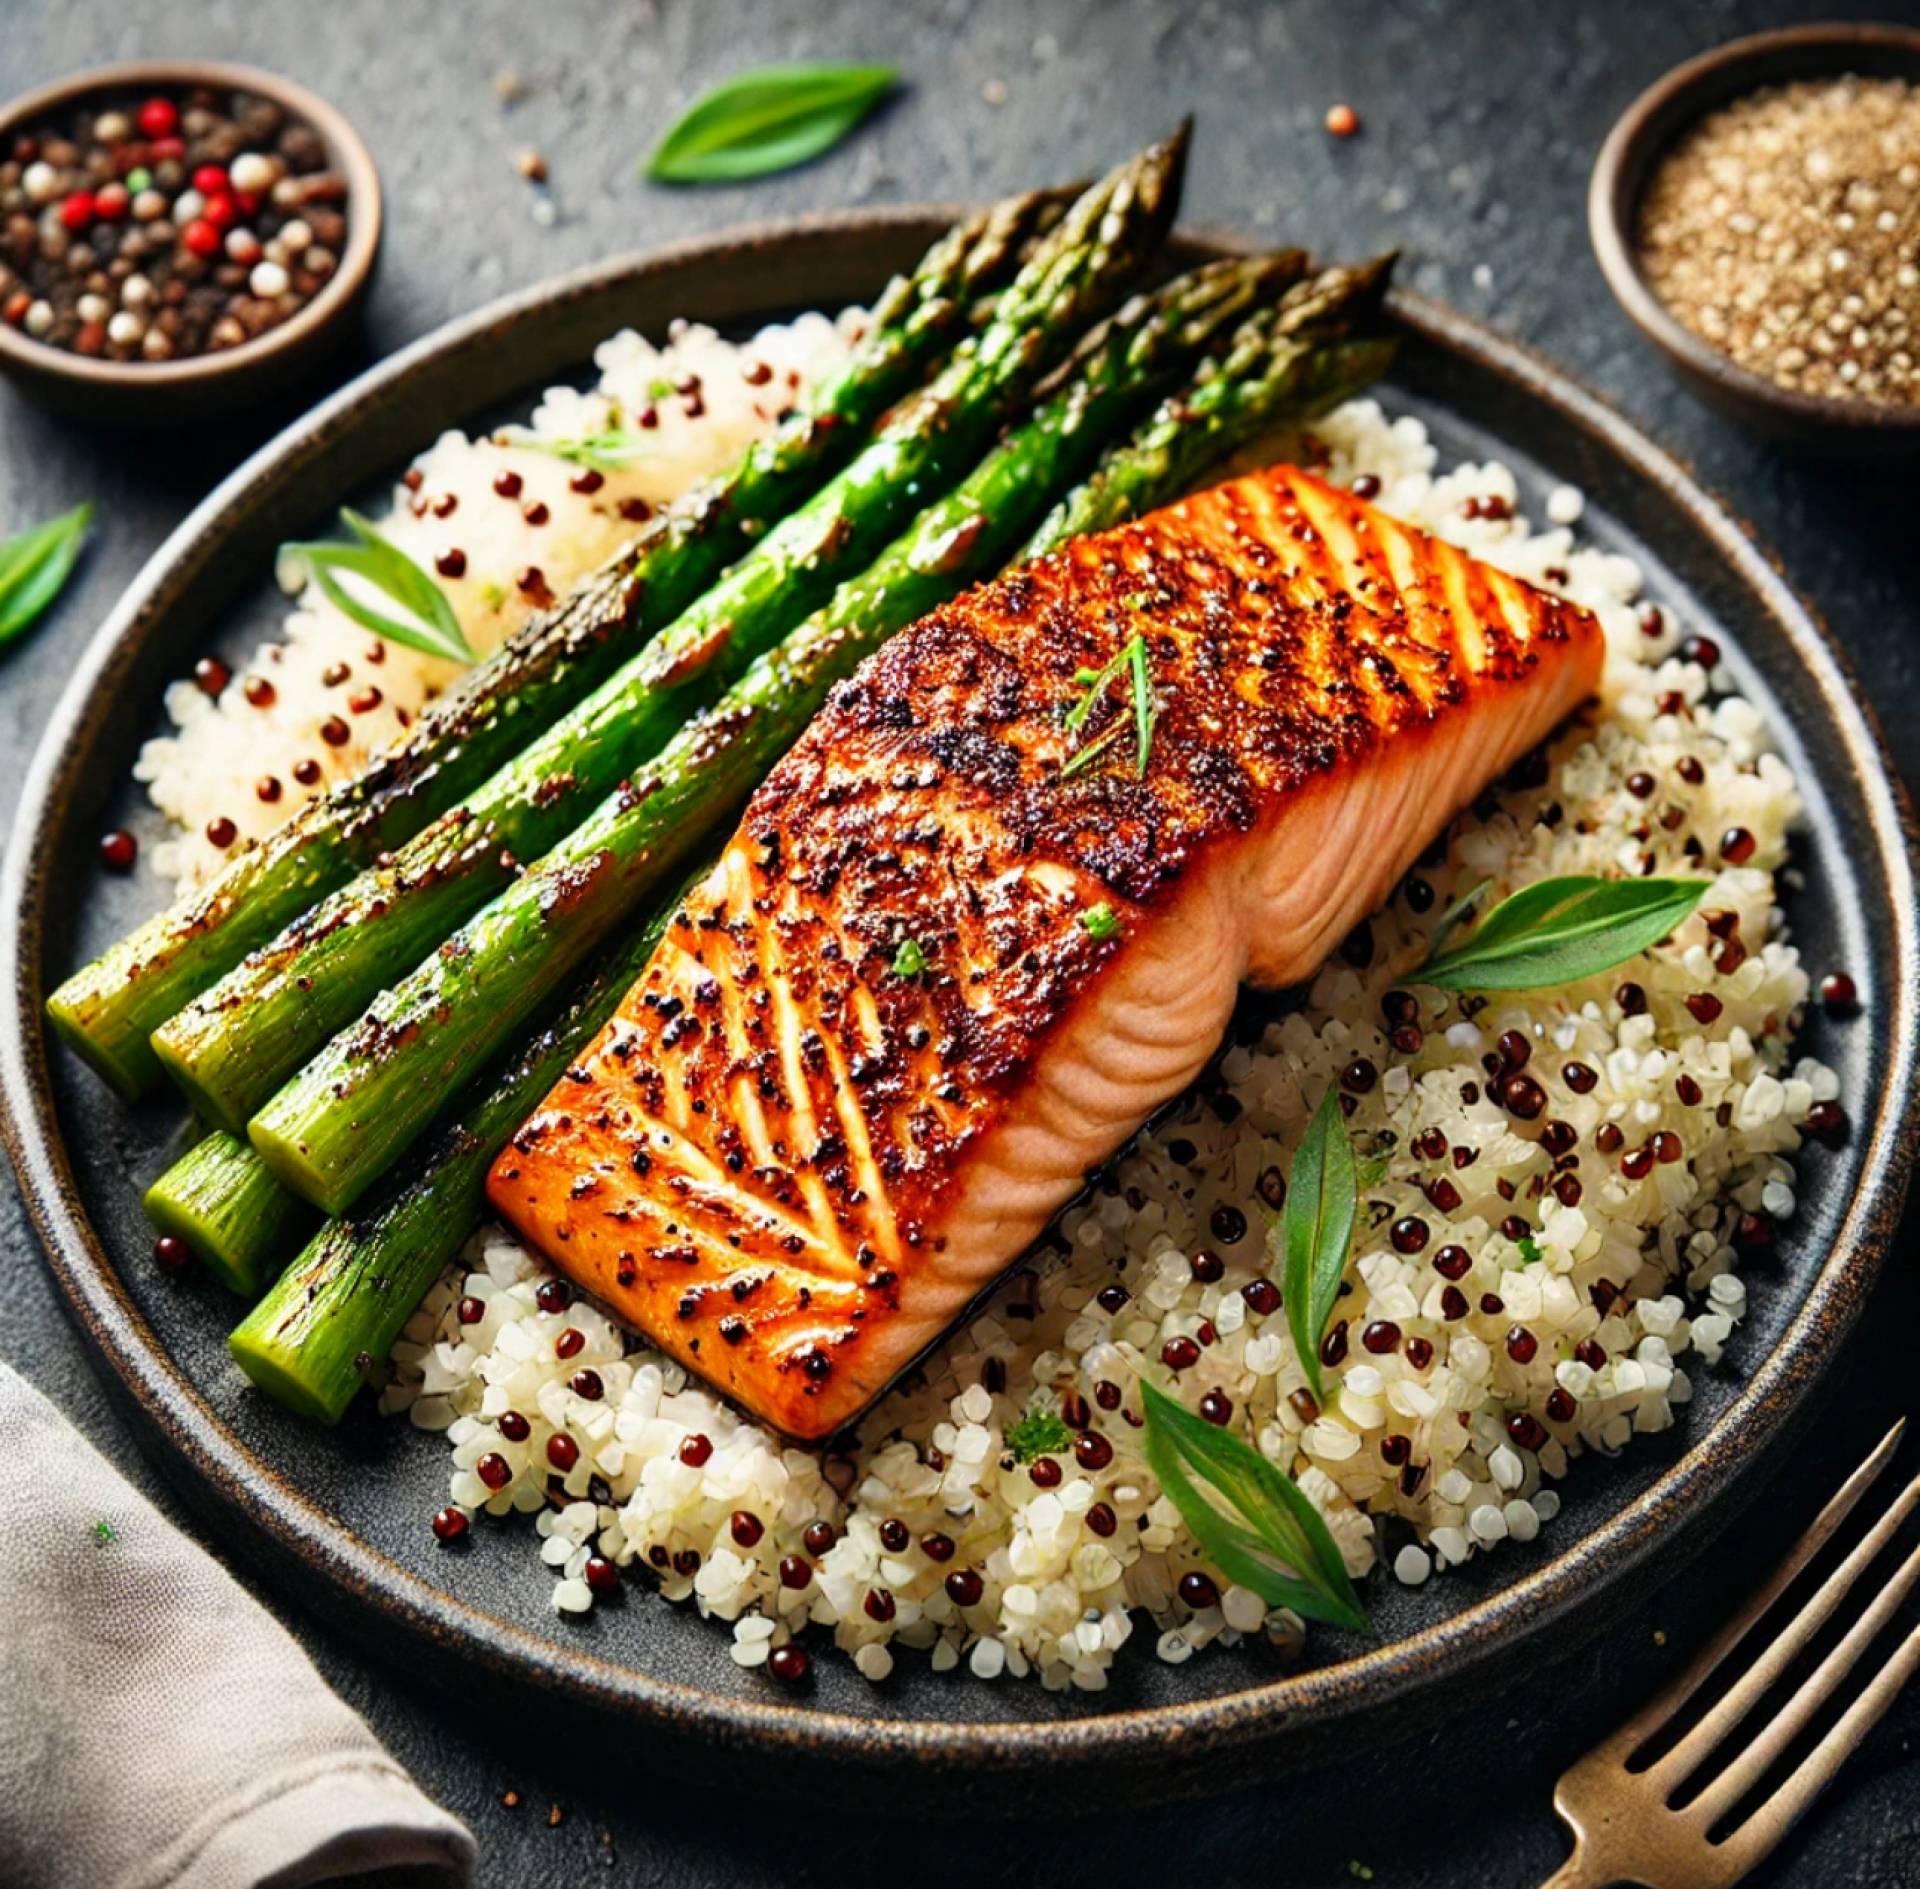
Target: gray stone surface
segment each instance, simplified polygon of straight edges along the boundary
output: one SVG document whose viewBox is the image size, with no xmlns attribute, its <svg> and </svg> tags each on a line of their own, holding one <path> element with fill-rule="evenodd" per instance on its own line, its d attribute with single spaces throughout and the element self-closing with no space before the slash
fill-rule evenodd
<svg viewBox="0 0 1920 1889">
<path fill-rule="evenodd" d="M 1348 254 L 1399 243 L 1409 281 L 1489 319 L 1602 388 L 1746 515 L 1845 642 L 1911 785 L 1920 779 L 1920 648 L 1913 474 L 1804 465 L 1748 440 L 1694 406 L 1641 347 L 1606 295 L 1585 241 L 1585 176 L 1605 128 L 1639 88 L 1679 58 L 1757 26 L 1857 11 L 1839 4 L 1561 4 L 1524 9 L 1482 1 L 1071 4 L 1066 0 L 818 0 L 802 5 L 375 0 L 7 1 L 0 9 L 0 95 L 112 56 L 194 53 L 249 59 L 305 79 L 345 108 L 370 138 L 389 190 L 389 248 L 370 311 L 369 350 L 383 352 L 496 294 L 622 249 L 820 206 L 970 196 L 1094 168 L 1190 108 L 1200 118 L 1188 216 Z M 1649 1691 L 1722 1615 L 1880 1427 L 1910 1404 L 1916 1287 L 1897 1259 L 1814 1438 L 1720 1546 L 1602 1646 L 1424 1739 L 1343 1774 L 1284 1777 L 1262 1792 L 1150 1815 L 973 1828 L 948 1835 L 875 1811 L 859 1824 L 754 1807 L 752 1777 L 716 1774 L 711 1794 L 666 1791 L 622 1758 L 528 1748 L 298 1617 L 293 1622 L 328 1675 L 429 1787 L 470 1818 L 482 1841 L 486 1885 L 1010 1881 L 1333 1885 L 1350 1882 L 1519 1889 L 1546 1876 L 1563 1852 L 1548 1806 L 1556 1771 Z M 132 438 L 48 420 L 0 388 L 0 534 L 87 497 L 102 523 L 83 573 L 35 638 L 0 656 L 0 812 L 13 806 L 27 754 L 81 642 L 186 507 L 280 416 L 209 414 L 203 433 Z M 640 183 L 635 163 L 683 100 L 739 64 L 806 55 L 892 61 L 914 82 L 865 135 L 813 168 L 754 186 L 676 195 Z M 1777 1884 L 1920 1885 L 1919 1699 L 1894 1712 L 1762 1881 Z M 0 1349 L 151 1486 L 63 1316 L 11 1189 L 0 1196 Z M 558 219 L 542 226 L 512 157 L 530 145 L 548 156 Z M 1335 99 L 1358 108 L 1365 135 L 1337 144 L 1318 128 Z M 503 110 L 492 79 L 509 68 L 526 83 L 523 102 Z M 1908 0 L 1864 11 L 1920 21 Z"/>
</svg>

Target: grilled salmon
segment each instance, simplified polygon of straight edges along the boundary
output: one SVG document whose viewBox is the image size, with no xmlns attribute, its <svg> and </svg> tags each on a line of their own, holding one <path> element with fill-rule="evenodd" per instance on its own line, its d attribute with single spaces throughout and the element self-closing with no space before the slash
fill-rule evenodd
<svg viewBox="0 0 1920 1889">
<path fill-rule="evenodd" d="M 714 870 L 690 894 L 620 1011 L 495 1163 L 488 1187 L 495 1206 L 573 1278 L 742 1405 L 798 1438 L 841 1429 L 931 1344 L 1156 1107 L 1195 1079 L 1217 1044 L 1242 980 L 1278 987 L 1306 978 L 1468 799 L 1554 729 L 1597 685 L 1603 634 L 1590 614 L 1473 559 L 1292 466 L 1245 476 L 1043 558 L 938 609 L 867 660 L 763 785 Z"/>
</svg>

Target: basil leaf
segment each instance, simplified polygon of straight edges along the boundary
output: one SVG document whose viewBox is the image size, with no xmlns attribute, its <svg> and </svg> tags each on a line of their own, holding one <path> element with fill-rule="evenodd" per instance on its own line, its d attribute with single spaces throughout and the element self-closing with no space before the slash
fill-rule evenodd
<svg viewBox="0 0 1920 1889">
<path fill-rule="evenodd" d="M 1586 874 L 1542 880 L 1517 892 L 1497 906 L 1461 944 L 1430 957 L 1412 979 L 1445 990 L 1527 990 L 1570 983 L 1620 965 L 1666 937 L 1696 908 L 1708 887 L 1708 880 L 1659 878 L 1612 880 Z"/>
<path fill-rule="evenodd" d="M 1292 1480 L 1244 1440 L 1202 1419 L 1144 1379 L 1140 1388 L 1146 1420 L 1144 1444 L 1148 1465 L 1211 1560 L 1234 1581 L 1260 1595 L 1271 1606 L 1285 1606 L 1304 1616 L 1365 1632 L 1370 1624 L 1323 1518 Z"/>
<path fill-rule="evenodd" d="M 373 633 L 426 654 L 466 664 L 476 661 L 445 593 L 434 579 L 356 511 L 343 507 L 340 517 L 360 542 L 352 544 L 331 541 L 287 544 L 281 550 L 300 559 L 323 596 L 345 615 Z M 381 610 L 363 594 L 351 592 L 338 580 L 341 573 L 355 577 L 398 609 L 398 615 Z"/>
<path fill-rule="evenodd" d="M 1355 1159 L 1336 1082 L 1330 1084 L 1299 1146 L 1289 1182 L 1280 1232 L 1283 1249 L 1283 1293 L 1291 1335 L 1316 1400 L 1326 1401 L 1320 1373 L 1320 1344 L 1338 1293 L 1355 1224 L 1358 1189 Z"/>
<path fill-rule="evenodd" d="M 796 64 L 745 71 L 711 89 L 668 130 L 647 161 L 645 174 L 660 182 L 709 183 L 745 180 L 787 169 L 818 157 L 843 139 L 869 114 L 896 82 L 894 69 L 877 66 Z"/>
<path fill-rule="evenodd" d="M 27 629 L 61 591 L 75 564 L 91 517 L 92 505 L 85 504 L 0 544 L 0 645 L 5 645 Z"/>
</svg>

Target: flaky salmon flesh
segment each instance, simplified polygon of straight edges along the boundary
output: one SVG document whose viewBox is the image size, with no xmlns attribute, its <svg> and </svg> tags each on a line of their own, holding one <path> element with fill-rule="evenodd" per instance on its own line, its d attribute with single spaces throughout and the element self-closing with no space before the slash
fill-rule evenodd
<svg viewBox="0 0 1920 1889">
<path fill-rule="evenodd" d="M 495 1207 L 573 1279 L 748 1410 L 801 1439 L 842 1430 L 988 1287 L 1155 1108 L 1193 1082 L 1217 1046 L 1242 981 L 1278 987 L 1305 980 L 1467 801 L 1549 734 L 1598 684 L 1603 634 L 1591 615 L 1399 522 L 1303 470 L 1282 465 L 1237 479 L 1040 559 L 935 611 L 864 663 L 758 791 L 715 869 L 693 889 L 621 1010 L 497 1160 L 488 1185 Z"/>
</svg>

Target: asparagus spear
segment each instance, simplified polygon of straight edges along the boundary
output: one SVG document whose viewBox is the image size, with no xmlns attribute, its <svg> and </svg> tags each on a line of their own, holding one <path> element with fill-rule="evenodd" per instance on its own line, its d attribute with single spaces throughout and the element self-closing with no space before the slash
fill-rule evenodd
<svg viewBox="0 0 1920 1889">
<path fill-rule="evenodd" d="M 1359 267 L 1332 267 L 1292 289 L 1277 309 L 1259 311 L 1240 327 L 1220 364 L 1202 367 L 1191 386 L 1169 397 L 1149 422 L 1107 453 L 1093 475 L 1049 513 L 1025 549 L 1029 558 L 1069 538 L 1125 521 L 1190 488 L 1201 470 L 1282 423 L 1297 423 L 1325 410 L 1384 372 L 1394 347 L 1383 335 L 1360 332 L 1376 324 L 1395 258 L 1391 253 Z"/>
<path fill-rule="evenodd" d="M 486 1171 L 517 1126 L 553 1086 L 582 1047 L 594 1037 L 644 967 L 678 902 L 678 893 L 609 952 L 568 1009 L 495 1070 L 475 1081 L 431 1146 L 419 1171 L 403 1185 L 388 1187 L 362 1214 L 325 1223 L 228 1340 L 237 1363 L 256 1384 L 296 1413 L 330 1423 L 337 1420 L 445 1265 L 475 1228 L 482 1214 Z"/>
<path fill-rule="evenodd" d="M 554 611 L 533 618 L 435 704 L 362 775 L 309 804 L 270 837 L 238 854 L 212 884 L 151 919 L 61 986 L 47 1006 L 60 1034 L 122 1093 L 135 1098 L 161 1073 L 148 1039 L 153 1030 L 332 888 L 402 842 L 493 772 L 624 663 L 636 640 L 670 621 L 699 596 L 765 523 L 787 513 L 855 455 L 868 429 L 917 382 L 935 357 L 1064 208 L 1060 193 L 1045 192 L 1009 200 L 960 223 L 882 295 L 865 336 L 843 368 L 805 396 L 796 413 L 727 472 L 670 508 Z"/>
<path fill-rule="evenodd" d="M 481 1215 L 483 1174 L 519 1122 L 548 1092 L 537 1076 L 514 1089 L 512 1100 L 497 1109 L 475 1103 L 439 1132 L 410 1181 L 384 1180 L 376 1207 L 324 1229 L 231 1340 L 237 1358 L 257 1383 L 298 1411 L 332 1422 Z M 1207 462 L 1202 452 L 1225 453 L 1243 438 L 1292 416 L 1273 365 L 1290 344 L 1291 324 L 1255 319 L 1244 328 L 1225 358 L 1204 363 L 1177 402 L 1208 417 L 1199 431 L 1206 445 L 1192 454 L 1168 453 L 1165 427 L 1174 399 L 1104 461 L 1103 476 L 1070 507 L 1078 530 L 1096 530 L 1180 495 Z M 992 496 L 986 468 L 949 502 L 948 517 L 964 528 L 970 515 L 964 508 Z M 557 1075 L 613 1007 L 612 1003 L 546 1065 Z M 1338 343 L 1357 371 L 1376 367 L 1382 358 L 1372 343 Z M 1296 370 L 1295 385 L 1325 398 L 1311 354 Z M 630 970 L 636 975 L 660 933 L 658 913 L 640 939 Z M 1029 548 L 1036 552 L 1064 539 L 1067 506 L 1054 513 L 1057 536 Z M 947 518 L 911 535 L 937 546 Z M 630 974 L 612 975 L 616 1001 Z"/>
<path fill-rule="evenodd" d="M 315 1216 L 306 1204 L 280 1187 L 247 1141 L 217 1130 L 203 1138 L 151 1186 L 143 1199 L 146 1212 L 161 1232 L 179 1236 L 223 1284 L 251 1299 L 258 1294 L 279 1259 L 310 1230 Z"/>
<path fill-rule="evenodd" d="M 249 1137 L 286 1184 L 328 1211 L 341 1211 L 408 1144 L 445 1096 L 676 862 L 696 836 L 732 811 L 804 726 L 831 686 L 873 648 L 975 572 L 996 569 L 1020 543 L 1033 517 L 1100 430 L 1079 411 L 1108 412 L 1111 387 L 1079 380 L 1044 406 L 946 500 L 930 508 L 876 566 L 750 671 L 714 709 L 688 725 L 651 764 L 645 777 L 612 796 L 560 846 L 457 933 L 303 1070 L 252 1122 Z M 1309 370 L 1316 351 L 1302 348 L 1292 370 L 1310 402 L 1325 398 L 1324 377 Z"/>
<path fill-rule="evenodd" d="M 544 855 L 750 662 L 829 598 L 838 580 L 864 567 L 911 512 L 961 474 L 1004 414 L 1145 261 L 1171 218 L 1185 146 L 1185 133 L 1118 168 L 1077 202 L 1000 297 L 989 324 L 916 399 L 895 415 L 846 471 L 787 519 L 657 639 L 491 779 L 402 848 L 304 914 L 156 1032 L 153 1048 L 203 1116 L 236 1131 L 325 1040 L 513 879 L 518 861 Z"/>
</svg>

